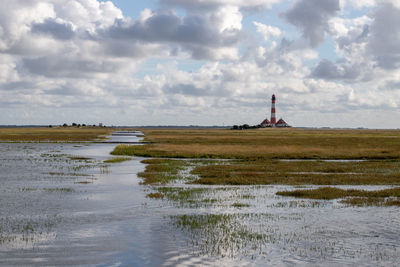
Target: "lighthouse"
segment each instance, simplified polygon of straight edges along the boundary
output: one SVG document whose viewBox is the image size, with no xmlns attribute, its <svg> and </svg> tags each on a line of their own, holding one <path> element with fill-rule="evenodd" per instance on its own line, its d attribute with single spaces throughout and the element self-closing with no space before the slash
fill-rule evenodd
<svg viewBox="0 0 400 267">
<path fill-rule="evenodd" d="M 275 104 L 276 98 L 274 93 L 272 96 L 271 114 L 271 118 L 270 122 L 272 127 L 275 127 L 276 125 L 276 111 Z"/>
<path fill-rule="evenodd" d="M 263 122 L 261 122 L 260 126 L 264 128 L 265 127 L 292 127 L 286 123 L 282 118 L 277 121 L 276 120 L 276 108 L 275 106 L 276 98 L 274 93 L 272 96 L 271 114 L 270 121 L 269 121 L 267 117 Z"/>
</svg>

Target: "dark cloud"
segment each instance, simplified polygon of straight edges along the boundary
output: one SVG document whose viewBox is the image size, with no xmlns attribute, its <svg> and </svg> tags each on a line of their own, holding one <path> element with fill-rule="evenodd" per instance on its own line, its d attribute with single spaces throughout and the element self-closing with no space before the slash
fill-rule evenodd
<svg viewBox="0 0 400 267">
<path fill-rule="evenodd" d="M 137 21 L 130 25 L 122 21 L 118 21 L 115 25 L 108 30 L 108 34 L 113 38 L 134 39 L 150 42 L 166 42 L 187 43 L 209 45 L 213 46 L 232 45 L 238 41 L 238 31 L 227 32 L 220 34 L 214 25 L 204 18 L 199 16 L 189 16 L 182 19 L 174 14 L 157 14 L 144 21 Z"/>
<path fill-rule="evenodd" d="M 99 33 L 101 37 L 106 40 L 111 38 L 111 40 L 129 40 L 133 42 L 159 44 L 168 45 L 172 51 L 176 51 L 180 49 L 191 53 L 193 58 L 199 59 L 204 58 L 212 58 L 214 54 L 212 49 L 224 47 L 231 47 L 235 45 L 242 39 L 243 35 L 240 30 L 227 30 L 220 32 L 212 22 L 205 17 L 193 15 L 188 15 L 182 19 L 174 13 L 163 13 L 161 14 L 155 14 L 149 18 L 143 21 L 140 20 L 132 22 L 128 22 L 124 20 L 118 20 L 113 26 L 106 30 Z M 116 49 L 110 47 L 111 51 Z M 122 44 L 115 43 L 117 46 Z"/>
<path fill-rule="evenodd" d="M 399 90 L 400 92 L 400 81 L 396 80 L 391 80 L 384 83 L 386 84 L 379 89 L 383 90 Z"/>
<path fill-rule="evenodd" d="M 400 9 L 396 7 L 393 4 L 385 2 L 378 6 L 374 14 L 374 20 L 370 28 L 371 30 L 371 34 L 368 46 L 368 52 L 371 53 L 379 66 L 385 69 L 395 69 L 400 67 Z"/>
<path fill-rule="evenodd" d="M 72 55 L 68 57 L 60 57 L 56 58 L 52 56 L 47 56 L 35 58 L 29 58 L 23 59 L 23 66 L 31 73 L 45 76 L 50 77 L 68 77 L 70 78 L 79 77 L 83 78 L 92 76 L 97 73 L 112 73 L 119 70 L 121 66 L 111 61 L 97 60 L 87 60 L 75 58 Z"/>
<path fill-rule="evenodd" d="M 329 32 L 328 20 L 335 15 L 340 9 L 339 0 L 298 0 L 284 15 L 288 22 L 289 22 L 302 30 L 303 34 L 303 37 L 309 41 L 312 47 L 315 47 L 324 40 L 325 34 L 327 32 Z"/>
<path fill-rule="evenodd" d="M 20 81 L 17 82 L 1 83 L 0 84 L 0 90 L 11 91 L 16 90 L 20 90 L 31 89 L 36 87 L 36 85 L 30 82 Z"/>
<path fill-rule="evenodd" d="M 71 24 L 69 23 L 60 23 L 53 19 L 47 19 L 42 23 L 37 23 L 33 24 L 31 29 L 32 33 L 39 34 L 45 34 L 53 36 L 56 39 L 63 40 L 67 40 L 73 38 L 75 33 L 74 32 Z"/>
<path fill-rule="evenodd" d="M 339 64 L 337 65 L 328 60 L 324 59 L 315 67 L 310 76 L 312 78 L 322 79 L 329 80 L 354 80 L 358 78 L 361 74 L 361 71 L 359 67 L 355 66 L 347 66 L 343 64 Z"/>
</svg>

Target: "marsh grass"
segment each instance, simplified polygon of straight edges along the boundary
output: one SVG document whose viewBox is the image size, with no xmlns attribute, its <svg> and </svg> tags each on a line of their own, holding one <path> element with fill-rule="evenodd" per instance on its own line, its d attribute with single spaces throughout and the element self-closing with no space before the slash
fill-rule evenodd
<svg viewBox="0 0 400 267">
<path fill-rule="evenodd" d="M 108 135 L 116 129 L 100 127 L 83 127 L 79 128 L 73 127 L 59 127 L 47 128 L 41 127 L 43 128 L 0 128 L 0 141 L 11 142 L 68 142 L 91 141 L 95 140 L 104 139 L 106 135 Z"/>
<path fill-rule="evenodd" d="M 157 192 L 153 193 L 150 193 L 146 195 L 146 197 L 156 199 L 163 199 L 164 197 L 165 196 L 161 193 Z"/>
<path fill-rule="evenodd" d="M 207 188 L 195 188 L 173 187 L 158 187 L 156 190 L 161 194 L 168 200 L 176 202 L 182 205 L 189 203 L 201 202 L 202 196 L 210 190 Z"/>
<path fill-rule="evenodd" d="M 154 144 L 139 146 L 119 145 L 112 153 L 116 155 L 131 155 L 147 157 L 202 158 L 258 159 L 363 159 L 400 159 L 400 141 L 400 131 L 396 130 L 307 130 L 291 128 L 293 129 L 264 129 L 244 131 L 216 130 L 209 129 L 189 130 L 156 130 L 142 129 L 147 139 Z"/>
<path fill-rule="evenodd" d="M 372 205 L 381 206 L 400 205 L 400 187 L 393 188 L 373 191 L 350 189 L 346 189 L 348 190 L 332 187 L 321 187 L 323 188 L 312 189 L 308 189 L 289 191 L 280 191 L 275 194 L 285 196 L 290 196 L 298 198 L 319 199 L 330 200 L 335 199 L 348 198 L 340 202 L 351 205 L 364 206 Z"/>
<path fill-rule="evenodd" d="M 147 160 L 143 160 L 142 163 L 148 164 L 144 172 L 138 173 L 138 177 L 144 178 L 142 184 L 166 184 L 180 179 L 184 179 L 186 178 L 179 173 L 184 170 L 188 163 L 183 161 L 167 159 L 149 159 Z"/>
<path fill-rule="evenodd" d="M 223 257 L 234 257 L 239 254 L 244 255 L 252 254 L 256 251 L 262 250 L 266 243 L 274 242 L 274 240 L 265 234 L 258 233 L 248 229 L 243 223 L 243 219 L 241 215 L 233 214 L 208 214 L 192 215 L 184 214 L 186 215 L 170 216 L 170 217 L 174 225 L 179 229 L 188 233 L 190 241 L 189 245 L 200 250 L 202 254 L 215 256 L 215 255 Z"/>
<path fill-rule="evenodd" d="M 120 163 L 126 161 L 132 160 L 132 158 L 128 157 L 116 157 L 106 160 L 104 160 L 104 163 Z"/>
<path fill-rule="evenodd" d="M 193 183 L 202 184 L 250 185 L 259 184 L 277 184 L 298 185 L 305 184 L 328 185 L 389 185 L 400 185 L 400 161 L 372 161 L 350 162 L 303 161 L 289 162 L 274 160 L 261 160 L 251 161 L 247 160 L 245 161 L 234 161 L 229 164 L 219 165 L 198 166 L 191 172 L 200 178 Z"/>
<path fill-rule="evenodd" d="M 92 181 L 78 181 L 80 182 L 75 182 L 75 184 L 91 184 L 94 182 Z"/>
<path fill-rule="evenodd" d="M 400 131 L 396 130 L 305 130 L 293 129 L 264 129 L 244 131 L 216 130 L 153 130 L 143 129 L 147 139 L 154 144 L 140 146 L 120 145 L 116 147 L 112 154 L 151 157 L 159 158 L 159 162 L 150 160 L 144 163 L 150 164 L 140 176 L 145 179 L 143 183 L 166 183 L 177 178 L 177 173 L 166 170 L 170 166 L 161 158 L 191 158 L 191 160 L 212 159 L 236 159 L 224 163 L 211 161 L 207 164 L 198 164 L 190 173 L 199 178 L 193 183 L 212 185 L 234 185 L 279 184 L 298 185 L 305 184 L 328 185 L 363 185 L 400 185 Z M 324 159 L 350 159 L 361 160 L 357 162 L 336 161 L 330 162 Z M 304 159 L 299 161 L 282 161 L 278 159 Z M 175 165 L 183 164 L 175 161 Z"/>
<path fill-rule="evenodd" d="M 89 162 L 93 159 L 91 158 L 81 156 L 68 156 L 66 157 L 71 160 L 82 161 Z"/>
<path fill-rule="evenodd" d="M 233 202 L 232 207 L 239 208 L 250 207 L 250 205 L 249 204 L 236 202 L 237 203 L 234 203 Z"/>
<path fill-rule="evenodd" d="M 346 204 L 350 206 L 400 206 L 400 199 L 398 198 L 390 198 L 386 199 L 377 197 L 352 197 L 339 201 L 342 203 Z"/>
<path fill-rule="evenodd" d="M 71 188 L 43 188 L 44 191 L 51 193 L 55 192 L 66 193 L 71 193 L 75 191 Z"/>
</svg>

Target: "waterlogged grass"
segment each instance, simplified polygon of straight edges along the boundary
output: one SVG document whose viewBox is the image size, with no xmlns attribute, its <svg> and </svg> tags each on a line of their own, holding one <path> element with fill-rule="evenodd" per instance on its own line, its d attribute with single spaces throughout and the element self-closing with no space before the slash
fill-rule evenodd
<svg viewBox="0 0 400 267">
<path fill-rule="evenodd" d="M 66 193 L 70 193 L 74 192 L 74 189 L 70 188 L 43 188 L 44 191 L 51 193 L 55 192 Z"/>
<path fill-rule="evenodd" d="M 348 197 L 383 197 L 381 198 L 388 197 L 400 197 L 400 187 L 393 188 L 374 191 L 361 190 L 351 189 L 343 189 L 332 187 L 322 187 L 322 188 L 302 190 L 288 191 L 283 191 L 277 192 L 277 195 L 298 197 L 316 199 L 334 199 Z"/>
<path fill-rule="evenodd" d="M 258 254 L 267 243 L 272 243 L 276 241 L 275 237 L 253 231 L 240 222 L 248 215 L 228 214 L 202 214 L 200 215 L 185 215 L 171 216 L 170 218 L 175 226 L 189 235 L 189 245 L 200 251 L 201 254 L 214 256 L 227 257 L 234 257 L 238 255 L 247 256 Z"/>
<path fill-rule="evenodd" d="M 81 156 L 68 156 L 69 159 L 72 160 L 80 161 L 91 162 L 92 158 L 85 157 Z"/>
<path fill-rule="evenodd" d="M 115 157 L 104 161 L 104 163 L 120 163 L 126 161 L 132 160 L 132 158 L 128 157 Z"/>
<path fill-rule="evenodd" d="M 150 193 L 146 195 L 146 197 L 156 199 L 160 199 L 164 198 L 164 195 L 162 193 L 156 192 L 154 193 Z"/>
<path fill-rule="evenodd" d="M 233 202 L 232 207 L 238 208 L 241 208 L 250 207 L 250 204 L 245 203 L 241 203 L 238 202 L 234 203 Z"/>
<path fill-rule="evenodd" d="M 139 177 L 143 178 L 142 184 L 165 184 L 173 182 L 182 179 L 186 179 L 185 175 L 180 173 L 185 170 L 189 163 L 184 161 L 167 159 L 149 159 L 147 160 L 143 160 L 142 163 L 148 164 L 144 172 L 137 173 Z"/>
<path fill-rule="evenodd" d="M 178 205 L 180 207 L 186 206 L 191 207 L 199 207 L 205 205 L 201 202 L 205 199 L 203 196 L 209 192 L 209 188 L 196 188 L 176 187 L 158 187 L 156 189 L 158 194 L 161 194 L 166 200 L 171 201 Z"/>
<path fill-rule="evenodd" d="M 321 187 L 323 188 L 301 190 L 287 191 L 280 191 L 275 194 L 285 196 L 290 196 L 299 198 L 320 199 L 328 200 L 346 198 L 341 202 L 346 204 L 362 206 L 373 205 L 381 206 L 385 205 L 388 206 L 393 205 L 400 206 L 400 187 L 393 188 L 381 190 L 373 191 L 350 189 L 343 189 L 331 187 Z"/>
<path fill-rule="evenodd" d="M 59 219 L 55 216 L 38 216 L 34 218 L 26 218 L 4 217 L 0 217 L 0 245 L 14 242 L 21 241 L 27 244 L 29 243 L 33 243 L 42 236 L 48 236 L 51 230 Z"/>
<path fill-rule="evenodd" d="M 104 139 L 106 135 L 111 134 L 115 129 L 106 128 L 102 127 L 83 127 L 79 128 L 75 127 L 60 127 L 46 128 L 0 128 L 0 141 L 7 142 L 68 142 L 91 141 L 95 140 Z"/>
<path fill-rule="evenodd" d="M 400 208 L 400 198 L 391 198 L 387 199 L 374 197 L 351 197 L 353 198 L 349 198 L 339 201 L 342 203 L 346 204 L 350 206 L 399 206 Z"/>
</svg>

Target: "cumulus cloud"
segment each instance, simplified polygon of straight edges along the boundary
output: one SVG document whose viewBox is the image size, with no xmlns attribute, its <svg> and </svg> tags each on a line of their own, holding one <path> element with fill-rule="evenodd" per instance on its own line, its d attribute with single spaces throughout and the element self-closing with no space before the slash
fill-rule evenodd
<svg viewBox="0 0 400 267">
<path fill-rule="evenodd" d="M 5 117 L 0 117 L 0 123 L 27 122 L 49 123 L 42 120 L 79 119 L 86 113 L 85 118 L 93 122 L 105 122 L 131 124 L 256 124 L 264 118 L 272 92 L 278 95 L 278 115 L 293 124 L 316 126 L 327 118 L 335 125 L 343 126 L 336 115 L 344 110 L 395 110 L 400 102 L 399 80 L 398 19 L 399 8 L 394 2 L 384 1 L 372 5 L 372 0 L 359 1 L 359 8 L 374 7 L 356 18 L 345 15 L 354 7 L 349 1 L 341 2 L 340 7 L 347 9 L 339 15 L 339 0 L 298 0 L 280 16 L 274 9 L 266 10 L 282 0 L 159 0 L 154 10 L 144 9 L 138 17 L 126 17 L 111 1 L 85 0 L 28 0 L 20 1 L 4 0 L 5 9 L 0 9 L 0 108 Z M 316 48 L 329 33 L 333 41 L 337 58 L 328 60 Z M 275 25 L 267 16 L 274 13 L 299 28 L 304 38 L 291 37 L 293 30 L 279 20 Z M 304 118 L 323 111 L 325 117 L 311 125 Z M 375 95 L 392 99 L 390 105 L 382 101 L 373 101 Z M 68 115 L 53 115 L 55 108 Z M 259 42 L 260 35 L 268 42 Z M 248 11 L 261 11 L 267 12 L 256 14 Z"/>
<path fill-rule="evenodd" d="M 400 14 L 400 9 L 392 3 L 388 1 L 381 1 L 372 10 L 369 16 L 364 15 L 360 17 L 351 19 L 335 18 L 330 21 L 332 35 L 336 45 L 336 49 L 339 59 L 334 63 L 328 60 L 322 60 L 314 68 L 310 77 L 330 80 L 338 80 L 352 82 L 363 80 L 372 80 L 382 76 L 389 75 L 391 70 L 397 70 L 400 66 L 400 20 L 398 14 Z M 387 73 L 381 71 L 380 69 L 386 70 Z"/>
<path fill-rule="evenodd" d="M 253 24 L 256 26 L 257 32 L 261 34 L 265 40 L 269 40 L 272 37 L 279 37 L 282 33 L 280 29 L 276 27 L 270 25 L 266 25 L 259 22 L 254 21 Z"/>
<path fill-rule="evenodd" d="M 101 38 L 104 40 L 110 39 L 115 40 L 129 40 L 136 42 L 155 44 L 162 44 L 175 50 L 181 50 L 189 52 L 194 58 L 206 58 L 213 56 L 212 50 L 215 49 L 234 47 L 241 39 L 240 22 L 241 18 L 240 16 L 238 25 L 230 24 L 226 25 L 222 25 L 222 29 L 217 27 L 212 19 L 203 16 L 191 15 L 182 18 L 172 12 L 164 12 L 147 14 L 146 17 L 136 21 L 126 20 L 118 20 L 109 28 L 100 32 Z"/>
<path fill-rule="evenodd" d="M 285 12 L 284 16 L 287 20 L 289 22 L 299 28 L 302 32 L 305 39 L 307 39 L 312 47 L 315 47 L 323 41 L 326 33 L 329 33 L 329 26 L 328 22 L 330 18 L 334 17 L 340 9 L 339 0 L 299 0 L 286 12 Z"/>
</svg>

